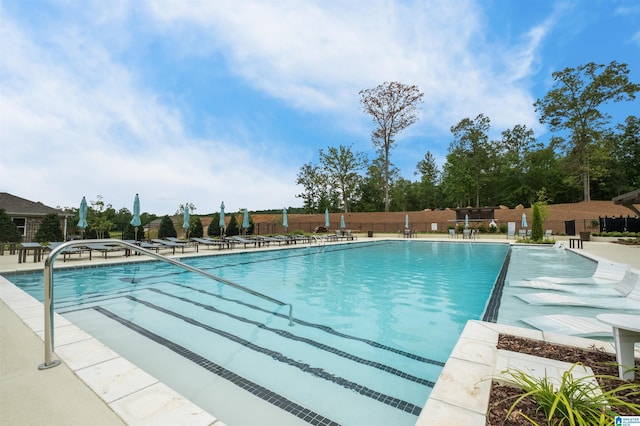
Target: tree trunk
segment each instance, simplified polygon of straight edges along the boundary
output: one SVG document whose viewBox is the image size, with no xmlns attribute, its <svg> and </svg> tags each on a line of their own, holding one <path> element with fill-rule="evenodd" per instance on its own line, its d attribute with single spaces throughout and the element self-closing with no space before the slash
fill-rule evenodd
<svg viewBox="0 0 640 426">
<path fill-rule="evenodd" d="M 590 179 L 589 164 L 589 160 L 588 155 L 585 161 L 584 169 L 582 174 L 583 180 L 583 200 L 587 202 L 591 201 L 590 196 Z"/>
<path fill-rule="evenodd" d="M 385 141 L 385 159 L 384 157 L 385 165 L 385 197 L 384 195 L 385 201 L 385 212 L 389 212 L 389 206 L 390 202 L 389 197 L 389 147 L 390 143 Z"/>
</svg>

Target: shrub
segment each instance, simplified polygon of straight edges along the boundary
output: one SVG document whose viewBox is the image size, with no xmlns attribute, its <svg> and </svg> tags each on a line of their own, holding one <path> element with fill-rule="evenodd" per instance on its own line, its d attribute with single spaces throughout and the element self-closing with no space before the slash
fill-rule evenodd
<svg viewBox="0 0 640 426">
<path fill-rule="evenodd" d="M 145 239 L 145 232 L 143 226 L 138 226 L 137 233 L 136 232 L 135 227 L 130 224 L 127 224 L 124 229 L 122 235 L 123 240 L 133 240 L 137 238 L 138 242 Z"/>
<path fill-rule="evenodd" d="M 172 220 L 169 216 L 165 215 L 161 220 L 158 233 L 158 238 L 177 237 L 177 233 Z"/>
<path fill-rule="evenodd" d="M 221 230 L 219 224 L 220 218 L 220 214 L 217 212 L 213 214 L 213 216 L 212 220 L 210 223 L 207 229 L 207 235 L 211 237 L 216 237 L 220 236 L 220 232 Z"/>
<path fill-rule="evenodd" d="M 239 235 L 239 231 L 236 218 L 235 215 L 231 215 L 231 217 L 229 223 L 226 228 L 225 233 L 228 236 L 232 236 Z"/>
<path fill-rule="evenodd" d="M 201 221 L 199 217 L 192 217 L 194 216 L 190 217 L 190 222 L 189 237 L 192 237 L 199 238 L 203 237 L 203 227 Z"/>
<path fill-rule="evenodd" d="M 540 210 L 540 206 L 536 202 L 533 206 L 532 219 L 532 224 L 531 239 L 536 242 L 543 240 L 544 233 L 542 219 Z"/>
<path fill-rule="evenodd" d="M 17 227 L 13 222 L 10 216 L 6 213 L 4 209 L 0 209 L 0 242 L 14 242 L 16 243 L 21 241 L 22 237 L 21 233 Z"/>
<path fill-rule="evenodd" d="M 62 231 L 60 227 L 60 223 L 58 215 L 54 213 L 46 215 L 43 220 L 38 229 L 34 237 L 35 241 L 40 243 L 51 242 L 59 242 L 64 240 Z"/>
</svg>

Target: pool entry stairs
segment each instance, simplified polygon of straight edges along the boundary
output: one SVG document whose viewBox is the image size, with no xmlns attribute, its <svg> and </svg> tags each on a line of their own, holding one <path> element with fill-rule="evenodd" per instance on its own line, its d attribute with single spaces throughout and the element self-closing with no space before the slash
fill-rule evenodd
<svg viewBox="0 0 640 426">
<path fill-rule="evenodd" d="M 444 364 L 442 360 L 432 360 L 364 338 L 335 330 L 322 324 L 306 322 L 294 317 L 291 327 L 287 306 L 274 307 L 269 301 L 218 282 L 187 279 L 195 272 L 174 270 L 169 273 L 158 267 L 156 275 L 137 279 L 133 265 L 130 273 L 121 277 L 122 287 L 104 292 L 87 294 L 79 300 L 62 294 L 55 299 L 55 310 L 151 374 L 170 371 L 176 363 L 182 366 L 165 383 L 228 424 L 270 424 L 363 425 L 376 424 L 413 425 Z"/>
</svg>

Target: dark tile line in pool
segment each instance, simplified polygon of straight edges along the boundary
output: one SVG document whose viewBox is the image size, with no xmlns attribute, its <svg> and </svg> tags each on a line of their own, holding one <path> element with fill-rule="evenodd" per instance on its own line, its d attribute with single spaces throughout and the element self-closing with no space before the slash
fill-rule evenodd
<svg viewBox="0 0 640 426">
<path fill-rule="evenodd" d="M 337 331 L 328 326 L 310 322 L 293 317 L 293 321 L 297 324 L 308 327 L 315 328 L 342 338 L 359 341 L 367 344 L 373 347 L 394 353 L 405 357 L 411 359 L 433 365 L 444 367 L 445 362 L 435 360 L 388 346 L 372 340 L 346 334 Z M 266 313 L 271 313 L 276 316 L 288 319 L 288 315 L 277 312 L 273 312 L 242 301 L 225 297 L 200 289 L 180 283 L 167 282 L 167 283 L 201 293 L 206 295 L 240 304 Z"/>
<path fill-rule="evenodd" d="M 491 294 L 483 317 L 483 321 L 488 322 L 497 322 L 502 295 L 503 290 L 509 266 L 512 250 L 510 246 L 505 256 L 505 260 L 502 267 Z"/>
<path fill-rule="evenodd" d="M 149 290 L 167 297 L 171 297 L 215 313 L 223 315 L 238 321 L 253 325 L 261 329 L 278 335 L 283 338 L 307 344 L 321 350 L 328 352 L 345 359 L 380 370 L 399 377 L 431 388 L 435 385 L 434 381 L 429 380 L 414 376 L 390 366 L 375 361 L 362 358 L 333 347 L 308 338 L 302 337 L 281 329 L 270 327 L 263 323 L 256 321 L 218 309 L 212 306 L 195 301 L 185 297 L 171 294 L 158 289 L 150 288 Z"/>
<path fill-rule="evenodd" d="M 290 365 L 302 371 L 354 391 L 362 395 L 418 416 L 422 408 L 416 405 L 371 389 L 367 387 L 329 373 L 319 368 L 312 368 L 308 364 L 294 360 L 277 351 L 262 347 L 225 331 L 200 322 L 194 319 L 146 301 L 141 300 L 131 296 L 126 297 L 148 307 L 177 318 L 185 322 L 221 336 L 244 346 L 257 352 L 262 353 L 270 357 L 276 361 Z"/>
<path fill-rule="evenodd" d="M 331 420 L 249 380 L 228 370 L 221 366 L 193 352 L 186 348 L 156 334 L 101 307 L 96 307 L 95 310 L 112 319 L 119 322 L 125 326 L 182 356 L 213 373 L 231 382 L 252 394 L 284 410 L 301 419 L 313 424 L 325 426 L 339 426 L 339 423 Z"/>
</svg>

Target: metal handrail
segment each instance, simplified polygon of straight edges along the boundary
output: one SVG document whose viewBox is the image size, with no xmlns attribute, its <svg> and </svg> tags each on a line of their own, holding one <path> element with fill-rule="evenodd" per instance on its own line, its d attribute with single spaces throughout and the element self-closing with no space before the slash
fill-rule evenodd
<svg viewBox="0 0 640 426">
<path fill-rule="evenodd" d="M 137 245 L 125 241 L 110 239 L 95 239 L 91 240 L 78 240 L 66 242 L 54 248 L 45 260 L 44 269 L 44 302 L 45 362 L 39 365 L 39 369 L 46 369 L 54 367 L 60 364 L 60 360 L 52 360 L 52 355 L 54 348 L 54 305 L 53 294 L 54 288 L 53 269 L 53 265 L 57 256 L 66 249 L 79 246 L 85 246 L 92 243 L 104 243 L 112 245 L 121 246 L 196 273 L 219 282 L 281 306 L 289 306 L 289 325 L 293 327 L 292 310 L 293 308 L 291 303 L 286 303 L 256 291 L 247 288 L 233 282 L 173 259 L 145 249 Z"/>
</svg>

